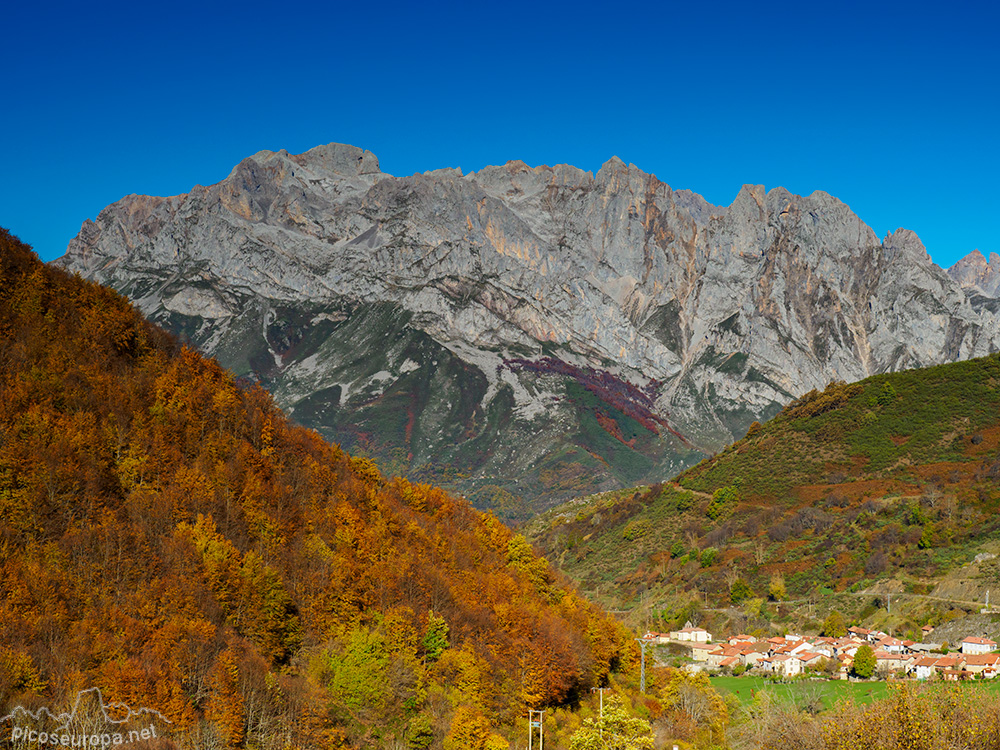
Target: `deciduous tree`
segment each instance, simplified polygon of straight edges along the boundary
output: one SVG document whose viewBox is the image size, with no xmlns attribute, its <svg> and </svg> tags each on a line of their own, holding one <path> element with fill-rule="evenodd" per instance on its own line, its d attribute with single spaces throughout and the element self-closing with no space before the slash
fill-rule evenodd
<svg viewBox="0 0 1000 750">
<path fill-rule="evenodd" d="M 852 667 L 852 673 L 859 677 L 867 679 L 871 677 L 875 672 L 877 664 L 877 660 L 871 647 L 866 644 L 859 647 L 854 656 Z"/>
<path fill-rule="evenodd" d="M 652 750 L 654 744 L 650 723 L 646 720 L 629 715 L 621 698 L 615 694 L 605 699 L 602 717 L 596 719 L 585 719 L 582 727 L 570 737 L 570 750 Z"/>
</svg>

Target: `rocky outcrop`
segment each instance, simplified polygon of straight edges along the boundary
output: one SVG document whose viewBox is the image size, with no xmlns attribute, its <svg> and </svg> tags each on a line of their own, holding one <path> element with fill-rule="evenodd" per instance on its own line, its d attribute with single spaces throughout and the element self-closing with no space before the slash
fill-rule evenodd
<svg viewBox="0 0 1000 750">
<path fill-rule="evenodd" d="M 1000 291 L 1000 256 L 996 253 L 991 253 L 988 261 L 978 249 L 961 259 L 948 269 L 948 274 L 964 288 L 970 288 L 989 297 L 996 297 Z"/>
<path fill-rule="evenodd" d="M 990 283 L 969 289 L 932 263 L 916 235 L 901 229 L 882 241 L 841 201 L 821 191 L 804 198 L 779 188 L 745 185 L 729 207 L 718 207 L 613 158 L 594 175 L 567 165 L 531 168 L 518 160 L 465 175 L 453 168 L 400 178 L 383 174 L 373 153 L 333 143 L 299 155 L 265 151 L 242 161 L 224 182 L 173 198 L 126 197 L 86 223 L 59 263 L 125 292 L 151 317 L 171 327 L 239 373 L 262 380 L 294 417 L 351 449 L 374 454 L 395 471 L 448 484 L 511 515 L 529 512 L 517 502 L 543 506 L 572 494 L 664 477 L 741 435 L 753 420 L 767 418 L 788 400 L 833 379 L 856 380 L 872 373 L 972 357 L 994 351 L 1000 336 Z"/>
</svg>

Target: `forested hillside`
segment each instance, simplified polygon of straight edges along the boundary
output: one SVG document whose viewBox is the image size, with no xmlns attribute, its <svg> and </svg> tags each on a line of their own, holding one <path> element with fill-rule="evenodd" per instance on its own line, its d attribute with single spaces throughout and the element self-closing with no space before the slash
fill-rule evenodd
<svg viewBox="0 0 1000 750">
<path fill-rule="evenodd" d="M 764 628 L 776 620 L 790 626 L 811 626 L 782 601 L 798 600 L 799 613 L 819 618 L 810 625 L 817 630 L 825 612 L 835 608 L 857 622 L 885 609 L 887 594 L 897 597 L 891 617 L 878 622 L 903 634 L 982 607 L 985 592 L 1000 585 L 1000 568 L 994 558 L 1000 549 L 1000 355 L 877 376 L 853 384 L 835 383 L 792 402 L 767 424 L 754 424 L 743 439 L 664 484 L 591 497 L 554 509 L 529 527 L 529 533 L 564 570 L 613 607 L 665 601 L 665 619 L 690 617 L 689 603 L 720 611 L 731 606 L 732 628 Z"/>
<path fill-rule="evenodd" d="M 508 744 L 499 738 L 527 708 L 569 703 L 619 669 L 632 668 L 635 657 L 624 629 L 566 587 L 521 536 L 435 487 L 385 479 L 371 461 L 354 458 L 286 419 L 264 390 L 244 383 L 149 324 L 121 295 L 43 264 L 12 235 L 0 229 L 0 706 L 64 704 L 81 688 L 100 687 L 107 699 L 156 709 L 173 721 L 176 743 L 203 747 L 436 746 L 475 748 Z"/>
</svg>

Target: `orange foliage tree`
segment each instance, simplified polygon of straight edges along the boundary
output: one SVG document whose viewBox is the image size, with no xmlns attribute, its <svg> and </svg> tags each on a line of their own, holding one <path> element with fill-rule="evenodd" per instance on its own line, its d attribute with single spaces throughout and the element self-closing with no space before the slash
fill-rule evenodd
<svg viewBox="0 0 1000 750">
<path fill-rule="evenodd" d="M 262 388 L 242 382 L 150 324 L 118 294 L 40 263 L 28 248 L 0 229 L 0 581 L 0 697 L 9 702 L 29 693 L 54 700 L 83 687 L 100 686 L 109 698 L 157 709 L 188 732 L 207 720 L 230 747 L 368 742 L 373 737 L 475 734 L 476 743 L 527 708 L 570 702 L 631 659 L 627 636 L 620 627 L 569 589 L 521 537 L 438 488 L 383 477 L 376 466 L 289 422 Z M 399 714 L 398 722 L 377 711 L 367 725 L 341 677 L 366 662 L 357 652 L 382 643 L 385 673 L 380 700 Z M 433 654 L 421 651 L 431 614 L 448 628 Z M 311 668 L 320 654 L 328 654 L 327 668 Z M 341 701 L 345 713 L 317 708 Z"/>
</svg>

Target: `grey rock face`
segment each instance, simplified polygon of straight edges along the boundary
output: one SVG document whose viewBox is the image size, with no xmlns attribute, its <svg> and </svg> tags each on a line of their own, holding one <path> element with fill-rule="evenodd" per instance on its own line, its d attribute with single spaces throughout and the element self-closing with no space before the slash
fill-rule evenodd
<svg viewBox="0 0 1000 750">
<path fill-rule="evenodd" d="M 948 270 L 948 274 L 964 288 L 970 289 L 990 297 L 997 297 L 1000 292 L 1000 255 L 991 252 L 988 262 L 979 250 L 975 250 L 960 260 Z"/>
<path fill-rule="evenodd" d="M 845 204 L 821 191 L 806 197 L 748 184 L 728 207 L 716 207 L 613 157 L 594 175 L 566 165 L 531 168 L 519 161 L 465 175 L 449 168 L 402 178 L 381 173 L 374 154 L 333 143 L 299 155 L 263 151 L 241 162 L 224 182 L 172 198 L 126 197 L 86 223 L 58 263 L 127 293 L 149 316 L 178 331 L 237 372 L 263 380 L 294 417 L 354 450 L 372 452 L 394 471 L 450 485 L 512 516 L 529 512 L 515 498 L 537 507 L 583 491 L 663 478 L 741 435 L 753 420 L 769 417 L 790 399 L 835 379 L 853 381 L 874 373 L 983 355 L 996 350 L 1000 332 L 993 300 L 1000 278 L 970 262 L 950 276 L 931 262 L 917 236 L 903 229 L 881 241 Z"/>
</svg>

